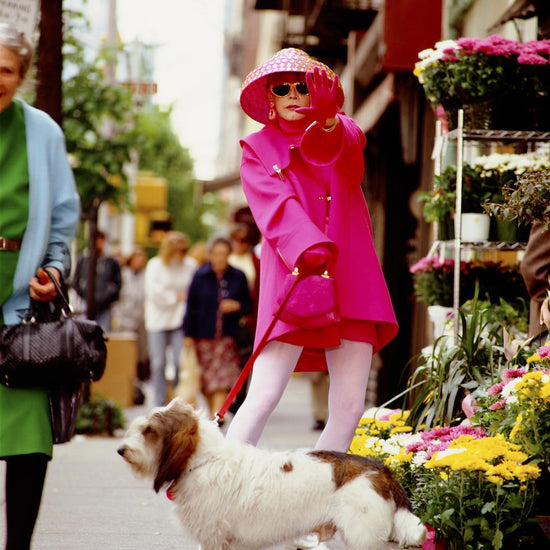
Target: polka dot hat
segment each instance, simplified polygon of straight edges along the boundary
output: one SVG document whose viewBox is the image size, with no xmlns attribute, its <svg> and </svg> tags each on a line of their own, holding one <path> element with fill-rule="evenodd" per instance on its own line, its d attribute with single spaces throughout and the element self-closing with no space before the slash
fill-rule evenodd
<svg viewBox="0 0 550 550">
<path fill-rule="evenodd" d="M 268 75 L 284 72 L 305 72 L 312 71 L 316 68 L 326 71 L 330 78 L 334 78 L 334 72 L 326 65 L 310 57 L 305 51 L 294 48 L 285 48 L 276 53 L 272 58 L 265 62 L 248 74 L 242 85 L 240 99 L 242 110 L 253 119 L 263 124 L 268 124 L 269 101 L 267 93 Z M 344 96 L 342 91 L 339 107 L 343 106 Z"/>
</svg>

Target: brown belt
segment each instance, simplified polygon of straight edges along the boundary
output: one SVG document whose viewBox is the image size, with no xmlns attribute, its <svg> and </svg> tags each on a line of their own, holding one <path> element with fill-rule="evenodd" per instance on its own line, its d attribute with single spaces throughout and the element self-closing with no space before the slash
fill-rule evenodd
<svg viewBox="0 0 550 550">
<path fill-rule="evenodd" d="M 22 247 L 21 246 L 22 241 L 18 240 L 13 240 L 0 237 L 0 251 L 13 251 L 18 250 Z"/>
</svg>

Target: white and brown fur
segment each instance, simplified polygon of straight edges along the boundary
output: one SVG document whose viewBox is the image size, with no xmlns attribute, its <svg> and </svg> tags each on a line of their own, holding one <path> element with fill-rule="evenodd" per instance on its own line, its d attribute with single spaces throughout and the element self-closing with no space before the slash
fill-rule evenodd
<svg viewBox="0 0 550 550">
<path fill-rule="evenodd" d="M 375 550 L 387 548 L 387 540 L 394 540 L 405 546 L 421 544 L 427 531 L 418 518 L 412 514 L 406 493 L 387 468 L 375 461 L 362 457 L 327 451 L 296 450 L 285 452 L 272 452 L 226 439 L 214 423 L 199 415 L 179 398 L 166 407 L 153 410 L 147 418 L 143 417 L 135 420 L 118 452 L 138 476 L 153 479 L 155 492 L 167 487 L 173 495 L 177 515 L 186 531 L 202 545 L 203 550 L 256 550 L 280 543 L 316 531 L 329 537 L 338 532 L 346 550 Z"/>
</svg>

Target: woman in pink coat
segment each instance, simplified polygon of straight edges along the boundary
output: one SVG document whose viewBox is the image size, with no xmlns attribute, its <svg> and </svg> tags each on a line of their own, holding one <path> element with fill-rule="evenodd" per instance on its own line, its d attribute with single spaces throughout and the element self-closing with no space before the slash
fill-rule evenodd
<svg viewBox="0 0 550 550">
<path fill-rule="evenodd" d="M 353 120 L 340 111 L 344 97 L 336 75 L 326 65 L 314 60 L 301 50 L 290 48 L 281 51 L 249 74 L 242 87 L 241 106 L 248 115 L 266 126 L 242 140 L 241 177 L 244 191 L 257 224 L 263 235 L 260 266 L 260 292 L 256 344 L 261 340 L 277 308 L 285 278 L 296 267 L 307 273 L 323 273 L 326 269 L 334 279 L 339 322 L 323 329 L 309 330 L 278 321 L 254 365 L 247 398 L 232 421 L 227 434 L 229 438 L 254 444 L 258 442 L 268 417 L 277 404 L 294 370 L 328 370 L 330 375 L 329 418 L 317 444 L 318 449 L 347 451 L 362 413 L 372 356 L 396 335 L 397 325 L 390 298 L 373 243 L 371 223 L 361 185 L 363 180 L 365 135 Z"/>
</svg>

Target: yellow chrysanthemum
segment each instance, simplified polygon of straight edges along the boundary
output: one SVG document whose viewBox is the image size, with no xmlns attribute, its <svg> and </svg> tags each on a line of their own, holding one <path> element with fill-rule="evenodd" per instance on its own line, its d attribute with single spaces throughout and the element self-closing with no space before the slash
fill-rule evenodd
<svg viewBox="0 0 550 550">
<path fill-rule="evenodd" d="M 510 433 L 510 440 L 514 440 L 518 433 L 521 428 L 523 419 L 523 414 L 519 413 L 516 418 L 515 424 Z"/>
<path fill-rule="evenodd" d="M 394 435 L 400 433 L 408 433 L 412 432 L 412 427 L 410 426 L 396 426 L 391 430 L 390 435 Z"/>
</svg>

